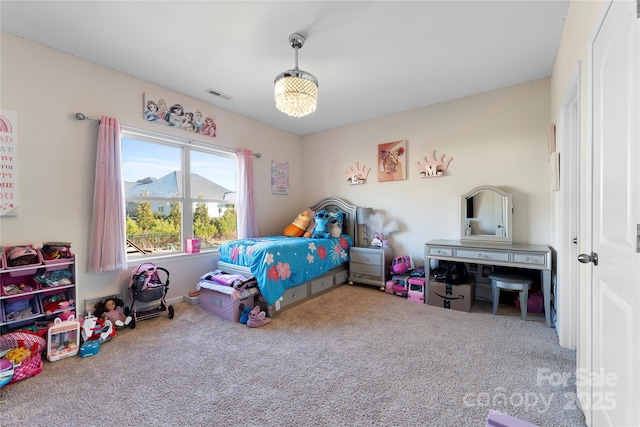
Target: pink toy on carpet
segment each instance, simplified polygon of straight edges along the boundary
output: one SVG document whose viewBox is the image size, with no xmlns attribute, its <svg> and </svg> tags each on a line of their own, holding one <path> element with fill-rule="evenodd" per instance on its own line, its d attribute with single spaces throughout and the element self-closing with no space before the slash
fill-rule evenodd
<svg viewBox="0 0 640 427">
<path fill-rule="evenodd" d="M 249 313 L 249 317 L 247 321 L 247 326 L 252 327 L 257 327 L 265 325 L 271 322 L 271 318 L 267 317 L 265 312 L 260 310 L 260 306 L 255 306 Z"/>
</svg>

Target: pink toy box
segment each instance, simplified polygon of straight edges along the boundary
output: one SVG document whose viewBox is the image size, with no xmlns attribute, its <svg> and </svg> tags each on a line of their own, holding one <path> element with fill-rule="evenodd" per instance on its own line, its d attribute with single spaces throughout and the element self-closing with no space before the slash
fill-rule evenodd
<svg viewBox="0 0 640 427">
<path fill-rule="evenodd" d="M 252 288 L 242 291 L 240 298 L 236 298 L 239 292 L 233 287 L 204 282 L 200 282 L 200 306 L 204 309 L 217 315 L 225 319 L 235 322 L 239 322 L 241 312 L 240 305 L 242 304 L 246 307 L 254 307 L 254 295 L 258 293 L 257 288 Z M 240 299 L 248 294 L 247 298 Z"/>
<path fill-rule="evenodd" d="M 186 241 L 186 252 L 189 253 L 199 253 L 201 248 L 201 240 L 198 238 L 187 238 Z"/>
<path fill-rule="evenodd" d="M 424 304 L 425 302 L 425 296 L 426 294 L 425 289 L 426 283 L 425 278 L 419 277 L 413 277 L 408 280 L 408 301 Z"/>
</svg>

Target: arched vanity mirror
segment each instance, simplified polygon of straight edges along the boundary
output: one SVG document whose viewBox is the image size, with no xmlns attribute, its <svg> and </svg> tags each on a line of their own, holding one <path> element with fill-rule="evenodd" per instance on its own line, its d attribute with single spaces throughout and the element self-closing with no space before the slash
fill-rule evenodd
<svg viewBox="0 0 640 427">
<path fill-rule="evenodd" d="M 490 186 L 480 186 L 463 195 L 461 199 L 461 240 L 478 241 L 488 241 L 508 243 L 512 243 L 512 195 L 496 187 Z"/>
</svg>

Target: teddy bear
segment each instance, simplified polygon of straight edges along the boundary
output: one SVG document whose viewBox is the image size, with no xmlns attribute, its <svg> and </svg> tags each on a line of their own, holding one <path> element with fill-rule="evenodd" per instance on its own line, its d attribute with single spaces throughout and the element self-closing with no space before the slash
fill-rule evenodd
<svg viewBox="0 0 640 427">
<path fill-rule="evenodd" d="M 311 236 L 313 238 L 329 238 L 331 235 L 329 227 L 331 220 L 329 212 L 323 209 L 316 212 L 314 219 L 315 223 L 315 227 L 313 232 Z"/>
<path fill-rule="evenodd" d="M 260 309 L 260 306 L 255 306 L 249 313 L 247 322 L 247 326 L 252 327 L 257 327 L 265 325 L 271 322 L 272 318 L 266 317 L 266 313 Z"/>
</svg>

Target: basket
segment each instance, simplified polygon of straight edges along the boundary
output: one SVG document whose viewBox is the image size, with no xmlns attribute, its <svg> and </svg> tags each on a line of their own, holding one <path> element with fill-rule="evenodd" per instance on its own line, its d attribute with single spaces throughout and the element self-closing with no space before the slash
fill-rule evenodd
<svg viewBox="0 0 640 427">
<path fill-rule="evenodd" d="M 38 335 L 32 333 L 21 331 L 15 331 L 0 336 L 0 350 L 4 350 L 22 346 L 30 350 L 32 355 L 18 366 L 15 366 L 13 376 L 8 384 L 14 383 L 30 377 L 38 375 L 42 370 L 43 364 L 41 354 L 46 348 L 46 340 Z"/>
<path fill-rule="evenodd" d="M 148 288 L 147 290 L 141 291 L 135 294 L 135 299 L 141 302 L 149 302 L 157 300 L 163 298 L 165 291 L 163 287 L 158 287 L 154 288 Z"/>
</svg>

